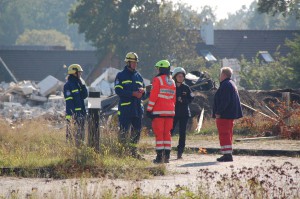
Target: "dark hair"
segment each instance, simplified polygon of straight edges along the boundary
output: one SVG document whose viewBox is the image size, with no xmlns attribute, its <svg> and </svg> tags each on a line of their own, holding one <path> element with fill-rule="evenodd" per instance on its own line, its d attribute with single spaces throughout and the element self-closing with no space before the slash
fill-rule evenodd
<svg viewBox="0 0 300 199">
<path fill-rule="evenodd" d="M 162 75 L 170 75 L 170 67 L 166 68 L 159 68 L 159 73 Z"/>
</svg>

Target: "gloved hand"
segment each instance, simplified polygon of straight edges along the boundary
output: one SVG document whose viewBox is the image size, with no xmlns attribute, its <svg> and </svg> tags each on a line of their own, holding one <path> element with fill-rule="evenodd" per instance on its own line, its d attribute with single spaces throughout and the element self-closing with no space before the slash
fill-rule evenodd
<svg viewBox="0 0 300 199">
<path fill-rule="evenodd" d="M 142 97 L 143 93 L 142 93 L 138 91 L 134 91 L 132 94 L 132 96 L 133 96 L 139 99 L 140 98 Z"/>
<path fill-rule="evenodd" d="M 151 119 L 155 118 L 154 117 L 152 113 L 153 112 L 147 111 L 146 114 L 147 117 Z"/>
</svg>

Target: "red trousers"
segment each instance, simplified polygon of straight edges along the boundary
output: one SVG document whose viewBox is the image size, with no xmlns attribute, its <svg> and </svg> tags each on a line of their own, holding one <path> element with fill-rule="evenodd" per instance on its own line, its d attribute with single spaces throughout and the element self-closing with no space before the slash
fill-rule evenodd
<svg viewBox="0 0 300 199">
<path fill-rule="evenodd" d="M 165 149 L 167 150 L 171 150 L 171 130 L 173 126 L 173 118 L 166 117 L 163 117 L 159 118 L 154 118 L 152 122 L 152 128 L 156 137 L 156 150 L 161 150 Z"/>
<path fill-rule="evenodd" d="M 221 153 L 224 154 L 232 154 L 233 149 L 232 148 L 233 130 L 234 119 L 223 119 L 219 118 L 217 119 L 216 120 L 216 124 L 218 131 L 219 135 L 219 139 L 221 148 Z"/>
</svg>

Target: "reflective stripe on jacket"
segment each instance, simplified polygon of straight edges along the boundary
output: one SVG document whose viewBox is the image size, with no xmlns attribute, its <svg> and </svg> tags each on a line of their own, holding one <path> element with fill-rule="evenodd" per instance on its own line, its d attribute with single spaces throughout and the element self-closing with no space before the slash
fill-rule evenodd
<svg viewBox="0 0 300 199">
<path fill-rule="evenodd" d="M 144 82 L 142 76 L 136 71 L 131 71 L 125 66 L 123 71 L 119 72 L 116 77 L 115 82 L 115 90 L 116 94 L 120 97 L 118 108 L 118 113 L 119 117 L 142 117 L 144 110 L 142 103 L 142 100 L 132 96 L 133 92 L 139 90 L 139 88 L 145 88 Z"/>
<path fill-rule="evenodd" d="M 169 76 L 165 75 L 160 75 L 162 76 L 158 76 L 153 79 L 152 88 L 149 99 L 147 110 L 148 111 L 152 112 L 153 115 L 166 116 L 174 116 L 175 114 L 176 93 L 176 88 L 175 83 Z"/>
<path fill-rule="evenodd" d="M 84 100 L 88 96 L 88 92 L 86 86 L 81 84 L 81 83 L 78 78 L 72 75 L 69 75 L 68 79 L 64 86 L 64 91 L 63 91 L 66 104 L 66 119 L 70 119 L 74 115 L 75 117 L 80 116 L 84 116 L 86 115 L 86 111 L 85 107 Z"/>
</svg>

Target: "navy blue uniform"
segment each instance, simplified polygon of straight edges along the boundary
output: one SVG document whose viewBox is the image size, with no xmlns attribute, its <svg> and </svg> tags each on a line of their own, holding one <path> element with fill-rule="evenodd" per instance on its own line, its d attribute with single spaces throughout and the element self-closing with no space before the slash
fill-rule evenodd
<svg viewBox="0 0 300 199">
<path fill-rule="evenodd" d="M 133 133 L 130 134 L 130 138 L 132 143 L 136 143 L 139 141 L 141 129 L 141 120 L 143 115 L 144 109 L 142 102 L 142 100 L 132 96 L 133 92 L 145 87 L 143 79 L 141 75 L 136 71 L 131 71 L 125 66 L 123 71 L 119 72 L 116 77 L 115 82 L 115 93 L 119 96 L 118 113 L 119 121 L 121 132 L 120 139 L 124 142 L 126 138 L 126 135 L 130 127 L 133 127 Z"/>
<path fill-rule="evenodd" d="M 178 153 L 178 154 L 182 154 L 184 152 L 186 137 L 186 130 L 188 119 L 191 115 L 189 107 L 189 104 L 193 101 L 194 97 L 193 94 L 190 89 L 189 86 L 183 83 L 179 86 L 176 85 L 176 98 L 175 113 L 175 117 L 174 117 L 172 133 L 173 134 L 177 123 L 179 122 L 179 142 L 177 147 Z"/>
<path fill-rule="evenodd" d="M 82 85 L 81 81 L 76 77 L 72 75 L 69 75 L 66 83 L 64 86 L 64 96 L 66 103 L 66 118 L 69 124 L 72 118 L 76 123 L 76 132 L 75 137 L 77 146 L 79 144 L 78 141 L 84 139 L 84 124 L 86 113 L 86 111 L 84 103 L 84 99 L 87 98 L 88 94 L 87 89 L 85 85 Z M 67 139 L 72 139 L 71 134 L 70 125 L 68 125 L 67 128 Z"/>
<path fill-rule="evenodd" d="M 242 110 L 239 97 L 237 88 L 234 82 L 229 78 L 227 78 L 220 83 L 220 86 L 215 95 L 214 100 L 213 113 L 212 115 L 214 119 L 216 114 L 220 115 L 220 118 L 225 119 L 237 119 L 243 117 Z"/>
</svg>

